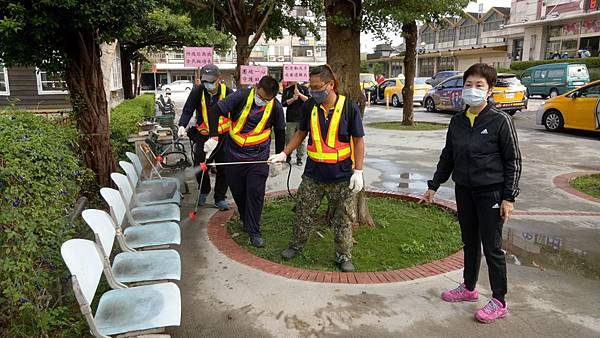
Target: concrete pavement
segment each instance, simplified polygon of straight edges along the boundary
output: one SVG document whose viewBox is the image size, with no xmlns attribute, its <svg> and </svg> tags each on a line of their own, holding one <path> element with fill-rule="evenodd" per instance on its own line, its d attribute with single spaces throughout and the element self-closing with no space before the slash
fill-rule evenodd
<svg viewBox="0 0 600 338">
<path fill-rule="evenodd" d="M 537 337 L 596 337 L 600 335 L 600 216 L 517 216 L 504 227 L 505 246 L 510 255 L 508 268 L 509 290 L 507 298 L 511 315 L 491 326 L 474 322 L 473 314 L 477 307 L 484 305 L 490 295 L 485 263 L 480 272 L 480 302 L 470 304 L 448 304 L 438 298 L 443 289 L 455 286 L 461 279 L 460 271 L 408 282 L 374 285 L 323 284 L 291 280 L 265 273 L 231 260 L 218 251 L 207 238 L 206 221 L 216 209 L 202 208 L 196 221 L 187 219 L 182 222 L 182 244 L 180 250 L 183 269 L 181 287 L 183 303 L 182 325 L 169 331 L 175 337 L 356 337 L 379 336 L 386 337 L 409 336 L 462 337 L 466 336 Z M 600 137 L 583 133 L 548 133 L 533 124 L 532 111 L 515 116 L 524 160 L 521 184 L 522 193 L 515 207 L 522 211 L 600 211 L 599 205 L 565 193 L 552 186 L 552 178 L 559 174 L 575 171 L 600 171 Z M 367 157 L 365 175 L 367 186 L 419 193 L 425 189 L 425 181 L 432 175 L 445 138 L 445 131 L 390 131 L 366 128 Z M 401 109 L 373 107 L 366 111 L 365 123 L 401 119 Z M 448 122 L 450 115 L 424 112 L 419 108 L 415 119 L 419 121 Z M 285 174 L 268 180 L 268 191 L 285 190 Z M 453 185 L 450 181 L 441 189 L 438 197 L 453 200 Z M 182 206 L 183 216 L 192 208 L 195 196 L 187 195 Z M 298 186 L 302 168 L 294 167 L 291 182 L 292 189 Z M 194 186 L 192 177 L 188 176 L 190 186 Z"/>
</svg>

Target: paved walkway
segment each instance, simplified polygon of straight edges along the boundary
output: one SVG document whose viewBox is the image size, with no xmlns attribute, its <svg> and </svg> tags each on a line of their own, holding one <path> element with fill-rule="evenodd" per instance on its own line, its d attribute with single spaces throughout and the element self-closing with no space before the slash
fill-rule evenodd
<svg viewBox="0 0 600 338">
<path fill-rule="evenodd" d="M 254 269 L 225 257 L 208 239 L 206 225 L 215 208 L 203 208 L 195 222 L 187 219 L 182 222 L 182 244 L 180 249 L 183 267 L 181 286 L 183 302 L 182 326 L 169 331 L 175 337 L 323 337 L 332 336 L 355 337 L 379 336 L 383 337 L 416 336 L 463 337 L 467 336 L 534 337 L 596 337 L 600 335 L 600 247 L 600 218 L 596 214 L 600 209 L 600 205 L 566 193 L 552 186 L 552 179 L 555 175 L 576 171 L 600 170 L 600 150 L 598 137 L 576 133 L 549 134 L 532 125 L 530 111 L 516 118 L 524 159 L 524 171 L 521 185 L 523 192 L 516 206 L 522 212 L 505 226 L 505 246 L 510 253 L 508 271 L 510 316 L 493 325 L 484 325 L 474 322 L 473 313 L 491 294 L 487 280 L 487 269 L 482 265 L 479 289 L 482 297 L 477 304 L 448 304 L 439 299 L 439 293 L 461 281 L 461 270 L 412 281 L 374 285 L 326 284 L 292 280 Z M 384 131 L 367 128 L 367 160 L 365 173 L 367 184 L 375 188 L 420 193 L 424 188 L 424 180 L 432 174 L 444 140 L 445 131 L 413 132 Z M 366 122 L 401 119 L 401 110 L 377 107 L 368 110 Z M 268 191 L 285 190 L 285 174 L 268 180 Z M 433 121 L 448 121 L 449 115 L 418 112 L 417 119 Z M 186 216 L 193 205 L 195 196 L 189 195 L 184 200 L 181 213 Z M 440 197 L 453 200 L 453 191 L 451 181 L 440 191 Z M 302 168 L 294 167 L 291 188 L 298 187 Z M 559 216 L 542 212 L 588 212 L 588 214 Z"/>
</svg>

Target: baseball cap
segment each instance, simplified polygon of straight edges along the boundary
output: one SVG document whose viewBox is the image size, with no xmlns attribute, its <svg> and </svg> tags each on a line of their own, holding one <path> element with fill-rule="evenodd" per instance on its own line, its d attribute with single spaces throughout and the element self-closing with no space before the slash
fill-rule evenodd
<svg viewBox="0 0 600 338">
<path fill-rule="evenodd" d="M 203 66 L 200 71 L 201 77 L 201 81 L 205 81 L 212 82 L 216 81 L 220 75 L 220 71 L 218 67 L 216 65 L 212 64 L 208 64 L 204 66 Z"/>
</svg>

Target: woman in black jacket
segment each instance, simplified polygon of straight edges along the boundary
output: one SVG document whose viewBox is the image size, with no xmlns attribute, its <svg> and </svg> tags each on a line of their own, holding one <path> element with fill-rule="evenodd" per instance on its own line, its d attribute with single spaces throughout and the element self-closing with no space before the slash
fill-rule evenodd
<svg viewBox="0 0 600 338">
<path fill-rule="evenodd" d="M 478 294 L 475 288 L 479 272 L 482 244 L 489 272 L 489 276 L 493 297 L 486 305 L 475 313 L 475 317 L 479 322 L 490 323 L 505 316 L 508 310 L 504 297 L 507 292 L 506 263 L 502 245 L 502 226 L 512 215 L 514 201 L 519 192 L 518 184 L 521 172 L 521 158 L 516 131 L 511 117 L 493 106 L 488 100 L 492 94 L 497 75 L 495 69 L 487 64 L 473 64 L 464 74 L 463 100 L 467 106 L 465 113 L 457 114 L 452 118 L 448 128 L 446 143 L 439 160 L 433 179 L 428 182 L 428 189 L 423 196 L 424 201 L 431 202 L 437 189 L 452 176 L 455 183 L 456 200 L 464 253 L 464 281 L 456 288 L 442 293 L 442 299 L 449 302 L 470 301 L 477 301 Z"/>
</svg>

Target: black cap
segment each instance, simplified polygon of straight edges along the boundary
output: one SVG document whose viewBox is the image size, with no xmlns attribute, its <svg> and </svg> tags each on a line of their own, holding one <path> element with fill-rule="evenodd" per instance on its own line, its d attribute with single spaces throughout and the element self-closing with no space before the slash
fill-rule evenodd
<svg viewBox="0 0 600 338">
<path fill-rule="evenodd" d="M 201 81 L 205 81 L 212 82 L 216 81 L 220 75 L 220 71 L 218 67 L 213 64 L 208 64 L 204 66 L 203 66 L 200 71 L 201 77 Z"/>
</svg>

